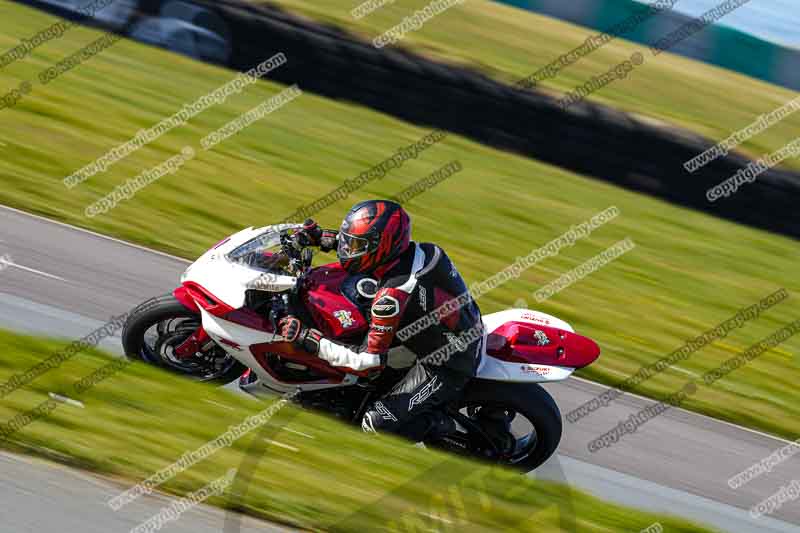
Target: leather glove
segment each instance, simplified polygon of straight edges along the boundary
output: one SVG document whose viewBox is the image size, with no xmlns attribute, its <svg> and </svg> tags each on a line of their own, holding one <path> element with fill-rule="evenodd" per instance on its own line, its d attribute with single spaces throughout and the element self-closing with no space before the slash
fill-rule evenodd
<svg viewBox="0 0 800 533">
<path fill-rule="evenodd" d="M 295 233 L 295 237 L 298 243 L 302 246 L 319 246 L 322 235 L 322 230 L 314 220 L 309 218 L 303 224 L 302 228 Z"/>
<path fill-rule="evenodd" d="M 322 332 L 315 329 L 306 327 L 297 317 L 290 315 L 280 320 L 278 324 L 278 333 L 288 341 L 297 347 L 315 355 L 319 354 L 320 341 L 323 337 Z"/>
<path fill-rule="evenodd" d="M 301 246 L 315 246 L 320 248 L 322 252 L 327 252 L 336 248 L 338 244 L 337 239 L 337 232 L 328 230 L 322 230 L 315 220 L 309 218 L 304 223 L 302 228 L 295 234 L 297 243 Z"/>
</svg>

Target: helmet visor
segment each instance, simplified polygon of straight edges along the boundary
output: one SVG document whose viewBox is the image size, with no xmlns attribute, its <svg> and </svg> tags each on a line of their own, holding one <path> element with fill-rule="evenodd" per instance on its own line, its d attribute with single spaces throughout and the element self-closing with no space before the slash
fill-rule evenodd
<svg viewBox="0 0 800 533">
<path fill-rule="evenodd" d="M 352 259 L 366 254 L 369 250 L 369 241 L 365 238 L 354 236 L 340 231 L 338 241 L 338 247 L 337 254 L 340 259 Z"/>
</svg>

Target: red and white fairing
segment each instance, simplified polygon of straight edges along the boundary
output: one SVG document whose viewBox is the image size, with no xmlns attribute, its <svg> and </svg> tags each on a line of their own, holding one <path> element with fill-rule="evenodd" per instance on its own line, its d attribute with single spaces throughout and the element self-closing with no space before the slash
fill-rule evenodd
<svg viewBox="0 0 800 533">
<path fill-rule="evenodd" d="M 184 344 L 183 350 L 188 352 L 207 335 L 232 356 L 256 373 L 262 386 L 274 391 L 313 390 L 352 385 L 358 377 L 298 349 L 275 333 L 267 319 L 244 306 L 247 290 L 257 290 L 279 294 L 296 287 L 297 277 L 270 273 L 230 260 L 228 254 L 239 247 L 258 238 L 268 241 L 281 230 L 299 228 L 300 224 L 245 229 L 220 242 L 205 253 L 185 271 L 175 295 L 185 306 L 201 313 L 203 330 Z M 569 324 L 551 315 L 523 309 L 513 309 L 483 316 L 484 336 L 482 359 L 476 377 L 489 380 L 519 382 L 548 382 L 566 379 L 574 370 L 592 363 L 600 355 L 599 347 L 592 340 L 577 334 Z M 342 293 L 342 284 L 348 275 L 337 263 L 315 268 L 309 272 L 300 294 L 301 300 L 319 329 L 329 338 L 347 342 L 359 342 L 367 332 L 368 323 L 356 305 Z M 312 381 L 293 382 L 280 379 L 267 360 L 271 353 L 302 368 L 312 369 L 318 376 Z M 389 366 L 401 367 L 411 363 L 412 359 L 392 356 L 395 349 L 389 353 Z"/>
<path fill-rule="evenodd" d="M 476 376 L 483 379 L 518 382 L 549 382 L 564 380 L 577 369 L 587 366 L 596 360 L 600 354 L 599 346 L 589 338 L 576 334 L 571 326 L 564 321 L 548 314 L 524 309 L 512 309 L 483 316 L 484 330 L 483 356 Z"/>
</svg>

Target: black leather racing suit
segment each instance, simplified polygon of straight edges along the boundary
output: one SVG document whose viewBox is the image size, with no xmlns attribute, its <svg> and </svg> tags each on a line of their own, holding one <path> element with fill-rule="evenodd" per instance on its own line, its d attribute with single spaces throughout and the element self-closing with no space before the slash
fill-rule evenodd
<svg viewBox="0 0 800 533">
<path fill-rule="evenodd" d="M 418 441 L 431 431 L 446 426 L 447 419 L 440 407 L 460 397 L 466 384 L 474 375 L 480 360 L 483 329 L 479 308 L 470 295 L 463 279 L 445 252 L 434 244 L 412 242 L 407 250 L 394 261 L 377 269 L 372 275 L 378 282 L 378 290 L 371 305 L 368 336 L 361 347 L 343 345 L 326 338 L 321 340 L 319 356 L 338 366 L 352 367 L 358 370 L 383 365 L 390 350 L 406 348 L 415 356 L 415 361 L 404 377 L 383 397 L 368 408 L 362 420 L 363 430 L 370 432 L 387 431 L 397 433 Z"/>
</svg>

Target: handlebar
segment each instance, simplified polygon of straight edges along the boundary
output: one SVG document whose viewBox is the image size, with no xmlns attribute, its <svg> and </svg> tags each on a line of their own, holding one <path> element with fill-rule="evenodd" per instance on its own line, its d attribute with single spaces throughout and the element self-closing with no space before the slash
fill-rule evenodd
<svg viewBox="0 0 800 533">
<path fill-rule="evenodd" d="M 281 235 L 281 250 L 289 259 L 292 270 L 300 275 L 304 274 L 310 267 L 313 256 L 313 251 L 301 244 L 297 237 L 298 233 L 296 232 L 290 235 L 288 233 Z"/>
</svg>

